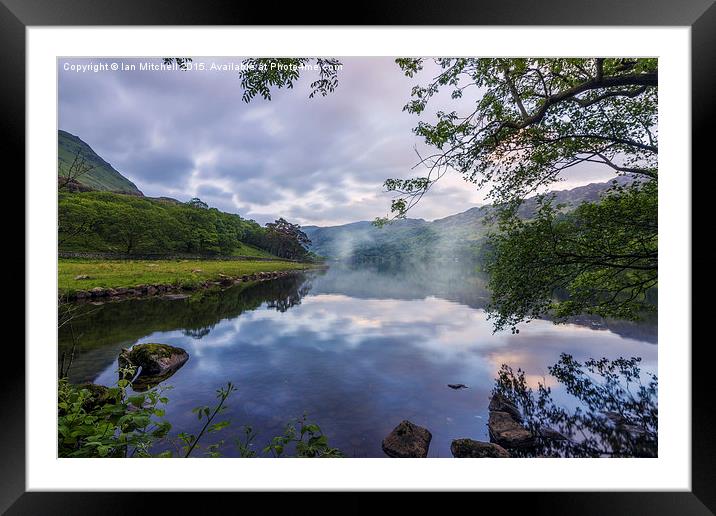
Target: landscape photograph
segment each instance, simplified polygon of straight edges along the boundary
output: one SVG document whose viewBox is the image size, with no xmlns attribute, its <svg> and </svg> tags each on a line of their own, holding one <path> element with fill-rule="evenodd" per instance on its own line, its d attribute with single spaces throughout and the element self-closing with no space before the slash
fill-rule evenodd
<svg viewBox="0 0 716 516">
<path fill-rule="evenodd" d="M 58 58 L 57 171 L 57 456 L 61 458 L 560 458 L 655 458 L 658 454 L 658 64 L 656 58 L 334 57 L 158 57 Z"/>
</svg>

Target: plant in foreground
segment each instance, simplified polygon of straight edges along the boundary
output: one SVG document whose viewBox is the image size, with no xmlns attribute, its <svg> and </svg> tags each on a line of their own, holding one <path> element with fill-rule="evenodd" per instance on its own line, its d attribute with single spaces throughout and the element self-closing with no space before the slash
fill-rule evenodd
<svg viewBox="0 0 716 516">
<path fill-rule="evenodd" d="M 163 407 L 169 400 L 163 393 L 172 387 L 155 387 L 143 393 L 129 393 L 130 380 L 136 371 L 130 368 L 121 370 L 122 375 L 116 386 L 110 388 L 91 384 L 73 385 L 63 378 L 59 380 L 58 397 L 58 457 L 174 457 L 172 450 L 165 450 L 155 455 L 151 453 L 152 447 L 167 436 L 172 425 L 164 419 L 165 411 Z M 330 447 L 327 438 L 318 426 L 308 422 L 305 416 L 287 425 L 283 435 L 273 438 L 263 450 L 264 454 L 276 457 L 282 456 L 290 446 L 298 457 L 343 457 L 338 449 Z M 201 447 L 200 442 L 206 436 L 220 431 L 231 425 L 227 420 L 215 422 L 216 418 L 226 410 L 226 399 L 238 389 L 229 381 L 226 386 L 217 390 L 217 402 L 215 406 L 198 406 L 193 411 L 204 424 L 196 434 L 181 432 L 177 434 L 180 456 L 186 458 Z M 235 440 L 240 457 L 256 457 L 257 453 L 252 447 L 256 434 L 250 426 L 242 426 L 244 436 Z M 206 455 L 210 457 L 220 457 L 223 440 L 205 446 Z"/>
<path fill-rule="evenodd" d="M 169 401 L 163 393 L 171 387 L 156 388 L 143 393 L 128 394 L 129 380 L 119 380 L 116 387 L 108 388 L 91 384 L 75 386 L 71 384 L 64 378 L 59 380 L 58 389 L 58 457 L 150 457 L 149 449 L 155 441 L 164 437 L 172 426 L 167 421 L 163 420 L 164 412 L 163 406 Z"/>
</svg>

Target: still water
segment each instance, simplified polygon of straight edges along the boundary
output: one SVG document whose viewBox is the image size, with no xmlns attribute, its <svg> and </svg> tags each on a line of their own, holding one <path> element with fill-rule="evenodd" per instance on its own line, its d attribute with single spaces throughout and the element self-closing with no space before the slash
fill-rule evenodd
<svg viewBox="0 0 716 516">
<path fill-rule="evenodd" d="M 201 425 L 190 409 L 200 405 L 213 405 L 217 389 L 231 380 L 239 389 L 229 399 L 225 416 L 232 424 L 219 439 L 226 439 L 221 455 L 236 456 L 232 438 L 240 425 L 251 425 L 258 434 L 254 446 L 260 450 L 272 437 L 281 434 L 286 422 L 304 413 L 328 435 L 330 444 L 351 457 L 384 457 L 380 441 L 404 418 L 432 431 L 430 457 L 449 457 L 451 439 L 467 437 L 487 441 L 487 405 L 497 372 L 502 363 L 525 370 L 533 387 L 539 381 L 552 386 L 555 398 L 570 406 L 572 402 L 547 373 L 563 351 L 581 361 L 591 357 L 642 357 L 642 370 L 657 372 L 656 325 L 586 320 L 560 326 L 540 319 L 523 326 L 519 334 L 495 333 L 484 309 L 488 298 L 478 279 L 460 276 L 439 279 L 425 274 L 388 274 L 332 268 L 327 271 L 238 286 L 216 293 L 202 293 L 186 299 L 157 298 L 83 305 L 73 327 L 78 344 L 70 371 L 71 382 L 91 381 L 106 385 L 116 384 L 118 351 L 138 343 L 157 342 L 185 348 L 191 358 L 165 384 L 171 385 L 166 415 L 175 432 L 197 433 Z M 69 351 L 71 341 L 68 331 L 60 331 L 60 353 Z M 461 382 L 470 388 L 455 391 L 446 386 Z"/>
</svg>

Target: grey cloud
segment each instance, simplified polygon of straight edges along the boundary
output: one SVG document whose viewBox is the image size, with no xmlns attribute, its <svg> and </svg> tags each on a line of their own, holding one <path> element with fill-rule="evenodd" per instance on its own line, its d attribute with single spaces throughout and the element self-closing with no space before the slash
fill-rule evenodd
<svg viewBox="0 0 716 516">
<path fill-rule="evenodd" d="M 404 77 L 391 58 L 344 58 L 337 91 L 326 97 L 308 98 L 311 73 L 301 78 L 292 90 L 276 90 L 270 102 L 259 98 L 248 104 L 242 102 L 239 78 L 236 72 L 148 71 L 83 73 L 65 71 L 63 61 L 59 62 L 59 127 L 81 137 L 148 195 L 167 195 L 184 199 L 199 195 L 213 206 L 264 222 L 283 216 L 295 217 L 300 223 L 340 224 L 356 220 L 370 220 L 386 212 L 390 199 L 382 192 L 382 182 L 389 177 L 411 177 L 424 172 L 412 169 L 418 159 L 414 149 L 424 145 L 412 132 L 419 118 L 401 111 L 416 80 Z M 459 181 L 439 195 L 426 196 L 412 214 L 416 217 L 436 218 L 464 210 L 475 204 L 474 185 Z M 452 110 L 468 104 L 466 98 L 456 103 L 445 96 L 431 108 Z M 195 61 L 239 62 L 242 58 L 196 59 Z M 145 59 L 124 59 L 126 63 L 137 64 Z M 100 60 L 72 59 L 73 64 Z"/>
<path fill-rule="evenodd" d="M 216 187 L 207 185 L 203 185 L 198 188 L 197 194 L 206 198 L 210 197 L 215 198 L 215 197 L 224 198 L 230 198 L 233 194 L 230 192 L 228 192 Z"/>
<path fill-rule="evenodd" d="M 123 167 L 132 172 L 132 175 L 142 177 L 149 177 L 153 183 L 159 183 L 174 187 L 178 187 L 182 185 L 193 168 L 193 162 L 185 156 L 147 151 L 149 152 L 140 152 L 138 156 L 134 156 L 130 159 L 121 160 L 127 164 Z"/>
</svg>

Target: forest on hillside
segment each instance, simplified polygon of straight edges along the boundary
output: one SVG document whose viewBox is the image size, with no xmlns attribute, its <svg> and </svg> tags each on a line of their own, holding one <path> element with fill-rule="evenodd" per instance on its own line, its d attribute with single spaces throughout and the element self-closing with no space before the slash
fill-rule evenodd
<svg viewBox="0 0 716 516">
<path fill-rule="evenodd" d="M 78 193 L 60 192 L 58 202 L 58 243 L 60 251 L 92 251 L 131 254 L 150 254 L 167 255 L 184 253 L 211 256 L 224 256 L 246 253 L 256 256 L 266 255 L 292 259 L 307 259 L 311 257 L 307 250 L 307 239 L 299 227 L 281 218 L 264 226 L 235 214 L 227 213 L 210 207 L 197 198 L 185 203 L 168 199 L 155 199 L 107 192 L 91 191 Z"/>
</svg>

